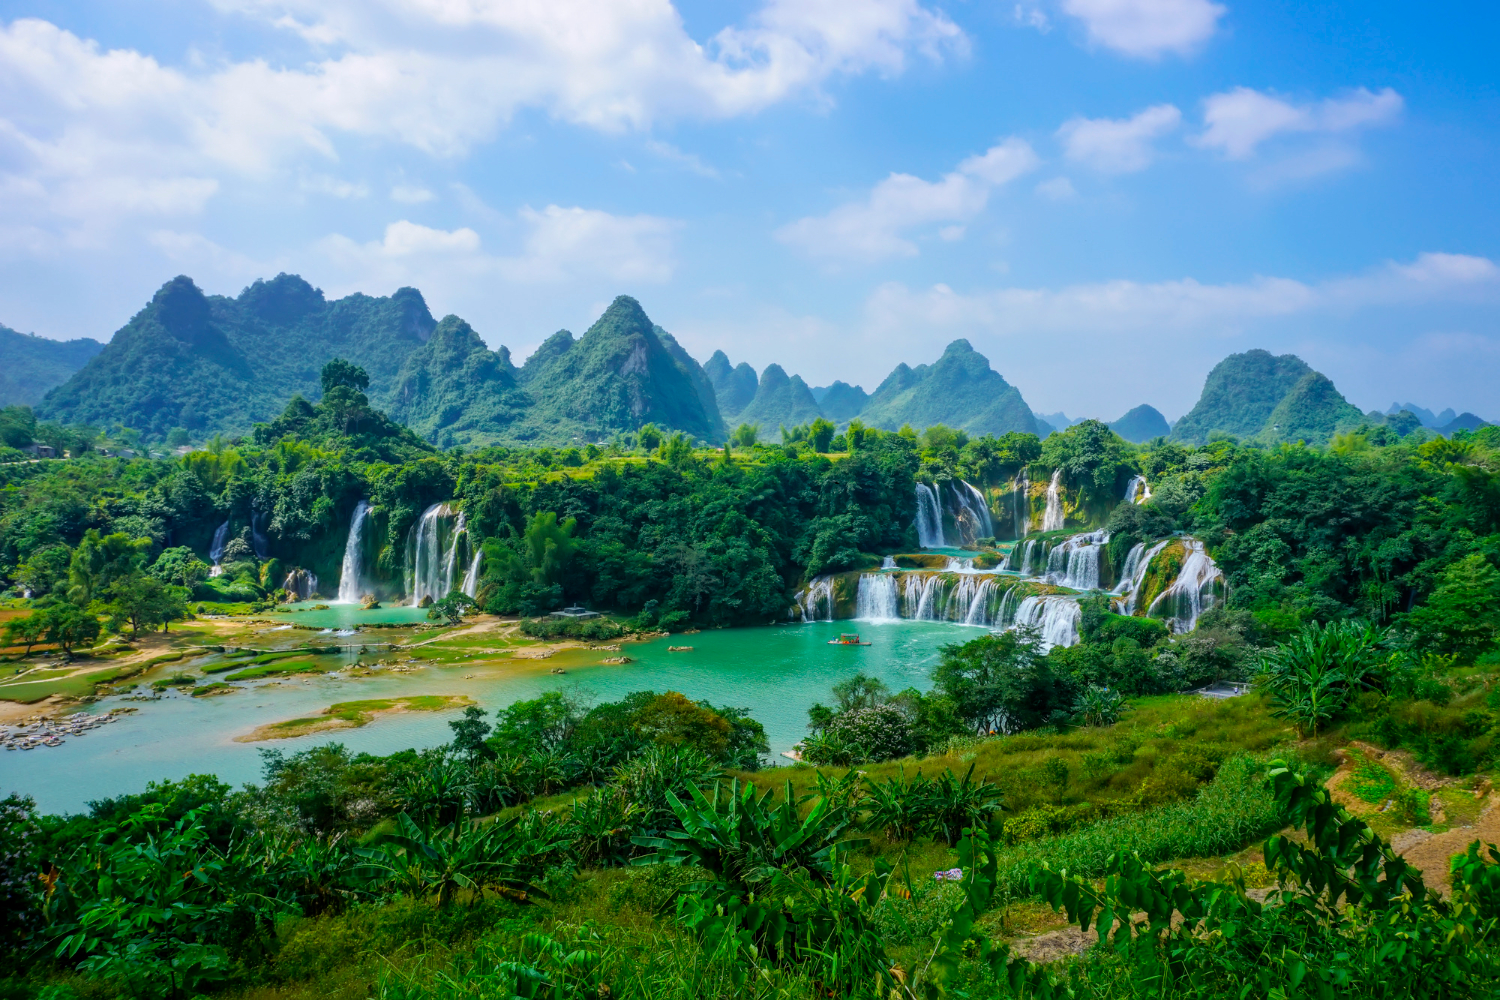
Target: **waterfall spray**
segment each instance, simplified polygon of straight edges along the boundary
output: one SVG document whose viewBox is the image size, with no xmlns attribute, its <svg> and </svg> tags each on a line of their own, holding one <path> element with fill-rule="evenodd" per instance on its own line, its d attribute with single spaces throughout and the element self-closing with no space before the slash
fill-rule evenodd
<svg viewBox="0 0 1500 1000">
<path fill-rule="evenodd" d="M 351 521 L 342 564 L 337 600 L 341 603 L 357 603 L 361 600 L 363 576 L 363 537 L 364 527 L 371 507 L 367 501 L 361 500 L 356 506 Z"/>
<path fill-rule="evenodd" d="M 1062 474 L 1062 468 L 1053 471 L 1046 497 L 1046 505 L 1042 528 L 1044 532 L 1060 531 L 1064 528 L 1065 516 L 1060 495 L 1060 481 Z"/>
<path fill-rule="evenodd" d="M 212 565 L 210 576 L 216 577 L 222 574 L 221 560 L 230 529 L 230 524 L 227 520 L 217 528 L 213 537 L 209 551 L 209 558 Z"/>
<path fill-rule="evenodd" d="M 861 621 L 880 622 L 899 620 L 900 616 L 896 579 L 895 575 L 883 573 L 867 573 L 861 575 L 857 592 L 855 617 Z"/>
<path fill-rule="evenodd" d="M 920 547 L 925 548 L 941 547 L 945 544 L 942 523 L 941 508 L 933 489 L 919 482 L 915 487 L 917 506 L 916 526 L 918 533 Z"/>
</svg>

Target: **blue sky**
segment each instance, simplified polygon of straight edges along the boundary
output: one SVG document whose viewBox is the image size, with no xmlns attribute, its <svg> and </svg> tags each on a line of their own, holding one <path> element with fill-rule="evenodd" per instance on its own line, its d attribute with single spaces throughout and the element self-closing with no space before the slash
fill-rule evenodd
<svg viewBox="0 0 1500 1000">
<path fill-rule="evenodd" d="M 519 359 L 560 326 L 581 332 L 616 293 L 632 294 L 701 360 L 718 348 L 759 368 L 774 361 L 817 385 L 841 378 L 873 389 L 897 362 L 931 362 L 954 337 L 967 337 L 1037 410 L 1111 419 L 1146 401 L 1174 419 L 1194 403 L 1207 370 L 1227 353 L 1257 347 L 1301 354 L 1365 410 L 1398 400 L 1500 416 L 1499 90 L 1492 41 L 1500 16 L 1480 5 L 1296 4 L 1197 0 L 1033 0 L 1005 3 L 793 0 L 673 4 L 660 0 L 114 0 L 109 2 L 0 2 L 0 323 L 51 337 L 110 336 L 168 277 L 186 272 L 208 291 L 233 295 L 257 277 L 297 271 L 331 295 L 420 287 L 436 315 L 456 312 Z"/>
</svg>

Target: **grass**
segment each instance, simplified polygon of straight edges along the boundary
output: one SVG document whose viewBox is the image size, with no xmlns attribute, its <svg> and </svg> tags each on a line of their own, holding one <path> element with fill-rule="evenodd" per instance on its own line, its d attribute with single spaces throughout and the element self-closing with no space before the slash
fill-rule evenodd
<svg viewBox="0 0 1500 1000">
<path fill-rule="evenodd" d="M 276 738 L 324 729 L 361 727 L 370 723 L 377 714 L 395 711 L 439 711 L 475 704 L 465 695 L 432 695 L 428 696 L 411 696 L 386 699 L 372 699 L 335 703 L 315 716 L 290 719 L 258 727 L 251 735 L 250 741 Z"/>
<path fill-rule="evenodd" d="M 331 669 L 331 665 L 321 665 L 311 660 L 264 663 L 231 673 L 225 677 L 225 681 L 239 681 L 256 679 L 271 676 L 287 675 L 307 673 L 323 673 Z"/>
<path fill-rule="evenodd" d="M 192 697 L 206 697 L 239 690 L 238 688 L 233 685 L 222 682 L 213 682 L 208 684 L 195 686 L 192 692 Z"/>
<path fill-rule="evenodd" d="M 1355 796 L 1367 803 L 1380 804 L 1394 797 L 1400 791 L 1400 785 L 1395 775 L 1386 767 L 1351 750 L 1351 755 L 1356 757 L 1359 762 L 1350 775 L 1348 787 Z"/>
</svg>

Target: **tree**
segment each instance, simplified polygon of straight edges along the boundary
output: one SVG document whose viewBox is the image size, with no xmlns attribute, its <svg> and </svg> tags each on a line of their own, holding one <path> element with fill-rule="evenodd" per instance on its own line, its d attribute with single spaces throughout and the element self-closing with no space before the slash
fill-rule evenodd
<svg viewBox="0 0 1500 1000">
<path fill-rule="evenodd" d="M 108 610 L 130 622 L 133 634 L 138 634 L 143 624 L 149 630 L 160 624 L 166 632 L 169 620 L 185 618 L 187 614 L 185 592 L 180 588 L 174 588 L 145 573 L 136 573 L 116 580 L 108 588 Z"/>
<path fill-rule="evenodd" d="M 640 428 L 637 433 L 637 439 L 641 447 L 649 452 L 654 450 L 662 443 L 664 436 L 660 429 L 656 427 L 654 423 L 647 423 Z"/>
<path fill-rule="evenodd" d="M 0 409 L 0 444 L 17 449 L 24 449 L 32 444 L 37 430 L 37 422 L 30 406 L 7 406 Z"/>
<path fill-rule="evenodd" d="M 654 698 L 637 712 L 632 721 L 638 732 L 652 741 L 665 746 L 687 746 L 698 750 L 715 759 L 721 758 L 729 747 L 733 728 L 729 722 L 717 713 L 677 692 L 669 691 Z"/>
<path fill-rule="evenodd" d="M 198 558 L 192 550 L 184 545 L 164 550 L 152 565 L 150 569 L 151 574 L 161 580 L 186 588 L 190 588 L 208 578 L 211 568 Z"/>
<path fill-rule="evenodd" d="M 62 584 L 67 582 L 71 553 L 66 545 L 58 544 L 38 548 L 16 569 L 15 579 L 30 596 L 34 598 L 51 594 Z"/>
<path fill-rule="evenodd" d="M 462 719 L 448 723 L 454 734 L 451 746 L 455 752 L 465 754 L 471 762 L 480 759 L 495 759 L 496 753 L 485 741 L 491 730 L 491 726 L 483 721 L 486 715 L 483 709 L 472 705 L 465 708 Z"/>
<path fill-rule="evenodd" d="M 692 441 L 684 434 L 680 432 L 675 432 L 668 438 L 662 441 L 658 450 L 658 457 L 674 468 L 680 468 L 692 459 L 693 453 Z"/>
<path fill-rule="evenodd" d="M 1013 732 L 1034 728 L 1066 716 L 1075 699 L 1075 684 L 1068 678 L 1056 673 L 1042 652 L 1034 629 L 1017 628 L 998 635 L 986 635 L 962 644 L 941 646 L 942 659 L 932 674 L 937 687 L 952 700 L 959 715 L 972 727 L 982 732 Z"/>
<path fill-rule="evenodd" d="M 359 393 L 367 392 L 369 384 L 369 377 L 365 369 L 342 358 L 334 358 L 325 364 L 321 371 L 321 385 L 325 395 L 338 387 L 344 387 Z"/>
<path fill-rule="evenodd" d="M 748 449 L 754 446 L 758 439 L 759 433 L 759 425 L 741 423 L 732 434 L 730 440 L 733 445 L 739 448 Z"/>
<path fill-rule="evenodd" d="M 1434 651 L 1473 657 L 1495 644 L 1500 637 L 1500 573 L 1481 554 L 1475 553 L 1448 567 L 1441 578 L 1442 582 L 1425 604 L 1405 616 L 1405 622 L 1416 634 L 1421 645 Z"/>
<path fill-rule="evenodd" d="M 452 625 L 462 624 L 462 617 L 466 610 L 477 607 L 477 602 L 467 594 L 460 590 L 454 590 L 446 597 L 432 605 L 428 612 L 428 618 L 434 620 L 443 619 Z"/>
<path fill-rule="evenodd" d="M 38 611 L 21 618 L 12 619 L 6 623 L 4 631 L 4 642 L 6 646 L 26 645 L 25 656 L 29 656 L 34 645 L 44 641 L 47 629 L 47 617 L 44 612 Z"/>
<path fill-rule="evenodd" d="M 813 445 L 814 451 L 822 453 L 828 451 L 830 443 L 836 431 L 836 425 L 821 416 L 813 420 L 809 428 L 809 438 Z"/>
<path fill-rule="evenodd" d="M 44 638 L 46 642 L 57 644 L 71 660 L 74 648 L 85 645 L 92 645 L 100 635 L 101 627 L 96 616 L 71 604 L 60 603 L 42 612 L 46 617 Z"/>
<path fill-rule="evenodd" d="M 153 543 L 150 538 L 133 538 L 122 532 L 101 536 L 97 529 L 88 529 L 74 552 L 69 565 L 69 599 L 80 606 L 86 606 L 96 598 L 104 594 L 116 580 L 139 571 L 145 562 Z"/>
<path fill-rule="evenodd" d="M 840 713 L 872 708 L 883 703 L 889 699 L 890 691 L 882 681 L 859 672 L 851 678 L 833 685 L 832 691 Z"/>
</svg>

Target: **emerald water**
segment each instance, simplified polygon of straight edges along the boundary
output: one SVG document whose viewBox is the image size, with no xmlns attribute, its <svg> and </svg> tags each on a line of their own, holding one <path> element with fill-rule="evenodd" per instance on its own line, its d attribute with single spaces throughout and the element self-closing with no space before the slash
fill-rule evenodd
<svg viewBox="0 0 1500 1000">
<path fill-rule="evenodd" d="M 488 711 L 552 690 L 575 691 L 601 703 L 643 689 L 679 691 L 696 700 L 746 708 L 765 726 L 775 761 L 805 735 L 806 711 L 814 702 L 830 700 L 829 687 L 861 670 L 884 681 L 893 690 L 930 687 L 930 673 L 942 644 L 969 639 L 979 630 L 936 622 L 899 621 L 856 625 L 870 646 L 834 646 L 827 642 L 855 624 L 832 622 L 708 631 L 623 646 L 632 664 L 602 666 L 598 660 L 621 653 L 572 651 L 541 661 L 501 660 L 425 667 L 404 675 L 381 672 L 369 678 L 323 675 L 246 683 L 238 693 L 202 699 L 171 691 L 159 701 L 133 703 L 110 697 L 89 707 L 95 713 L 128 705 L 140 710 L 55 748 L 0 752 L 0 795 L 13 791 L 33 796 L 44 812 L 78 811 L 92 800 L 141 791 L 148 781 L 210 772 L 235 785 L 260 779 L 260 748 L 295 752 L 321 743 L 340 742 L 354 751 L 385 754 L 410 747 L 425 748 L 449 742 L 452 712 L 381 715 L 366 727 L 258 743 L 237 743 L 234 738 L 266 723 L 312 715 L 334 702 L 422 694 L 467 694 Z M 276 617 L 334 628 L 353 620 L 321 622 L 312 616 L 360 610 L 348 605 Z M 668 653 L 673 645 L 692 645 L 691 652 Z"/>
<path fill-rule="evenodd" d="M 356 604 L 330 604 L 326 602 L 307 601 L 283 605 L 287 609 L 268 613 L 265 617 L 279 624 L 290 624 L 342 629 L 358 625 L 387 624 L 415 624 L 428 621 L 428 610 L 404 605 L 388 605 L 372 610 L 365 610 Z"/>
</svg>

